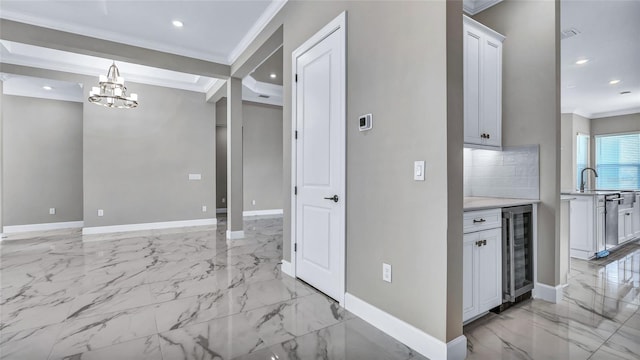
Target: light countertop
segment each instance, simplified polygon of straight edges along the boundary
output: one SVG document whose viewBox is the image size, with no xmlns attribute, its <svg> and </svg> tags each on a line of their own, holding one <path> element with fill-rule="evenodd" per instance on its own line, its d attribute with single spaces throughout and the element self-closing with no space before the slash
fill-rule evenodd
<svg viewBox="0 0 640 360">
<path fill-rule="evenodd" d="M 590 196 L 603 195 L 614 194 L 622 192 L 638 192 L 638 190 L 585 190 L 584 192 L 576 191 L 565 191 L 561 192 L 561 195 L 580 196 Z"/>
<path fill-rule="evenodd" d="M 478 210 L 507 207 L 531 204 L 539 203 L 539 200 L 531 199 L 505 198 L 481 197 L 464 197 L 464 206 L 463 204 L 464 211 Z"/>
</svg>

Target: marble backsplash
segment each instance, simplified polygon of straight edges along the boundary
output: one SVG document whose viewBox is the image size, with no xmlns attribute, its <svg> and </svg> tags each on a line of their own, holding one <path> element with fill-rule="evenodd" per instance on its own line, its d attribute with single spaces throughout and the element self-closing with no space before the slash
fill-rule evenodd
<svg viewBox="0 0 640 360">
<path fill-rule="evenodd" d="M 487 197 L 520 198 L 527 199 L 539 199 L 539 145 L 529 145 L 514 147 L 504 147 L 502 151 L 464 148 L 464 196 Z"/>
</svg>

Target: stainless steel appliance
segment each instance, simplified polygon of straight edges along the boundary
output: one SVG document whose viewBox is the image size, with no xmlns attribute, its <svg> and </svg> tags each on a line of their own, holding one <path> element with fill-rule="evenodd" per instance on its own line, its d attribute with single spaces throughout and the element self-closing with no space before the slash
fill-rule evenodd
<svg viewBox="0 0 640 360">
<path fill-rule="evenodd" d="M 503 267 L 503 301 L 515 302 L 518 297 L 532 290 L 534 283 L 533 240 L 533 228 L 532 205 L 522 206 L 503 208 L 502 213 Z"/>
<path fill-rule="evenodd" d="M 618 245 L 618 212 L 620 204 L 624 199 L 619 192 L 605 195 L 605 219 L 604 223 L 605 237 L 605 242 L 606 246 L 613 247 Z M 596 256 L 601 257 L 609 254 L 603 254 L 599 251 Z"/>
</svg>

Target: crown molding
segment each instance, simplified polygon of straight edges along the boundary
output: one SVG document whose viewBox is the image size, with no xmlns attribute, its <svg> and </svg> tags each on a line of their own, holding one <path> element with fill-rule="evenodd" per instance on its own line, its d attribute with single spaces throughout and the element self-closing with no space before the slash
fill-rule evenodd
<svg viewBox="0 0 640 360">
<path fill-rule="evenodd" d="M 478 13 L 503 1 L 504 0 L 463 0 L 463 8 L 464 12 L 470 15 L 474 15 Z"/>
<path fill-rule="evenodd" d="M 626 109 L 613 111 L 603 112 L 592 114 L 592 116 L 587 118 L 591 119 L 595 119 L 609 117 L 628 115 L 633 114 L 640 113 L 640 107 L 634 107 L 636 108 L 632 108 Z"/>
</svg>

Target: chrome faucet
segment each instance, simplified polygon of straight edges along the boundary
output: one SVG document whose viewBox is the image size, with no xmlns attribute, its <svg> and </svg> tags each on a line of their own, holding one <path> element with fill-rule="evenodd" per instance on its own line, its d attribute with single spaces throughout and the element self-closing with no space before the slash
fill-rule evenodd
<svg viewBox="0 0 640 360">
<path fill-rule="evenodd" d="M 594 173 L 595 177 L 598 177 L 598 174 L 596 170 L 592 168 L 588 167 L 586 167 L 581 171 L 580 184 L 580 192 L 584 192 L 585 188 L 584 173 L 587 170 L 592 170 Z"/>
</svg>

